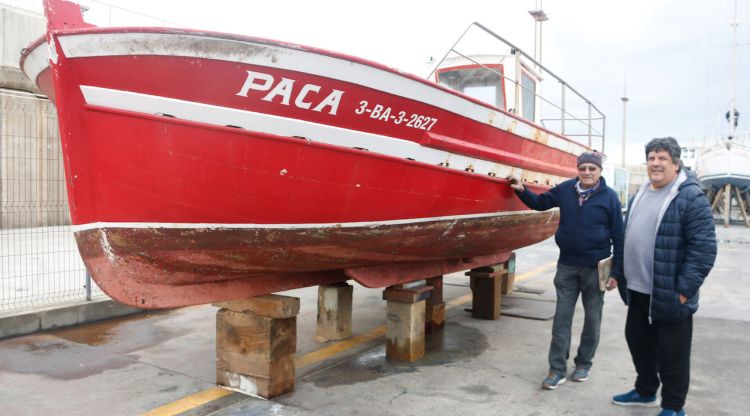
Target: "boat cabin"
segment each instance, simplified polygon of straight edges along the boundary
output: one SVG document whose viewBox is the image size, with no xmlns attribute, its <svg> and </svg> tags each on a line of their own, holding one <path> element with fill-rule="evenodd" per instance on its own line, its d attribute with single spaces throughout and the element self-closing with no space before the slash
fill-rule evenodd
<svg viewBox="0 0 750 416">
<path fill-rule="evenodd" d="M 535 123 L 539 120 L 538 90 L 542 77 L 533 69 L 531 64 L 526 62 L 512 50 L 507 55 L 481 55 L 461 56 L 446 58 L 441 65 L 435 72 L 435 81 L 444 86 L 501 109 L 518 115 Z"/>
</svg>

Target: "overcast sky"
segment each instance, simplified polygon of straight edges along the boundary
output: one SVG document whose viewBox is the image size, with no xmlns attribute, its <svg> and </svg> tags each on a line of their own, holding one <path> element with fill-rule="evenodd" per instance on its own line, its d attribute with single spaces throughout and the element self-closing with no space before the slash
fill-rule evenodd
<svg viewBox="0 0 750 416">
<path fill-rule="evenodd" d="M 723 116 L 729 107 L 731 89 L 731 28 L 734 0 L 546 0 L 541 5 L 550 19 L 543 24 L 542 62 L 592 101 L 607 117 L 605 150 L 611 163 L 620 163 L 622 136 L 622 98 L 625 77 L 627 81 L 627 164 L 643 161 L 643 146 L 650 138 L 671 135 L 684 144 L 710 142 L 717 131 L 728 132 Z M 528 12 L 536 7 L 539 0 L 447 1 L 381 0 L 372 2 L 351 0 L 284 0 L 262 1 L 218 0 L 107 0 L 112 4 L 192 28 L 213 30 L 288 41 L 354 55 L 425 77 L 432 67 L 426 63 L 430 56 L 440 58 L 471 22 L 477 21 L 529 52 L 533 53 L 534 23 Z M 750 118 L 750 0 L 739 0 L 737 66 L 737 107 L 741 113 L 740 129 L 748 130 Z M 81 1 L 93 7 L 87 15 L 98 24 L 106 26 L 111 15 L 97 12 L 102 6 L 89 0 Z M 113 12 L 112 25 L 133 24 L 122 13 Z"/>
</svg>

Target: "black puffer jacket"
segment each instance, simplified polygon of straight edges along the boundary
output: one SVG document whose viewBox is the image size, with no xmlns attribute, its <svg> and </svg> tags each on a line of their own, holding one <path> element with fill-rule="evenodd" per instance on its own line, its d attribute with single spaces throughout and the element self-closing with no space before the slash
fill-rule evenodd
<svg viewBox="0 0 750 416">
<path fill-rule="evenodd" d="M 694 176 L 681 171 L 670 192 L 667 202 L 668 206 L 659 219 L 655 244 L 652 293 L 650 313 L 652 320 L 662 322 L 675 322 L 686 318 L 697 311 L 700 287 L 713 266 L 717 251 L 715 228 L 710 205 Z M 630 202 L 625 224 L 627 239 L 627 224 L 632 210 L 637 206 L 638 200 L 643 191 L 650 184 L 646 183 Z M 618 279 L 618 289 L 627 305 L 627 276 Z M 688 298 L 685 304 L 679 303 L 679 293 Z M 621 269 L 617 276 L 624 276 Z"/>
</svg>

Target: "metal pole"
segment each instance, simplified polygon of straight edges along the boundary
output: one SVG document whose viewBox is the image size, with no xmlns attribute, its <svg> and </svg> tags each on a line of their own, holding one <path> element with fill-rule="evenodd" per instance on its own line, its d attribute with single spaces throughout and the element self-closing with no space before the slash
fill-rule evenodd
<svg viewBox="0 0 750 416">
<path fill-rule="evenodd" d="M 736 58 L 737 36 L 737 26 L 739 25 L 739 21 L 737 17 L 737 10 L 738 0 L 735 0 L 734 5 L 734 17 L 732 22 L 733 30 L 732 55 L 732 93 L 729 113 L 730 113 L 729 121 L 730 125 L 730 139 L 734 137 L 735 131 L 736 117 L 735 113 L 736 109 Z"/>
<path fill-rule="evenodd" d="M 606 129 L 606 116 L 602 115 L 602 129 L 601 133 L 602 145 L 602 153 L 605 153 L 605 143 L 606 133 L 605 135 Z"/>
<path fill-rule="evenodd" d="M 534 31 L 534 59 L 538 61 L 538 53 L 537 49 L 538 41 L 538 28 L 539 22 L 535 20 Z"/>
<path fill-rule="evenodd" d="M 561 134 L 564 135 L 565 133 L 565 120 L 566 116 L 565 105 L 565 95 L 566 87 L 565 83 L 561 82 L 562 89 L 561 94 Z"/>
<path fill-rule="evenodd" d="M 521 58 L 520 54 L 516 53 L 515 72 L 515 104 L 514 113 L 517 115 L 522 114 L 520 110 L 521 98 L 521 85 L 520 83 L 522 78 L 521 73 Z"/>
<path fill-rule="evenodd" d="M 541 64 L 542 60 L 542 51 L 543 33 L 542 34 L 543 27 L 543 21 L 539 21 L 539 56 L 538 60 Z"/>
<path fill-rule="evenodd" d="M 91 276 L 87 269 L 85 275 L 85 297 L 86 301 L 91 301 Z"/>
<path fill-rule="evenodd" d="M 590 148 L 592 144 L 592 109 L 591 104 L 592 103 L 588 102 L 588 147 Z"/>
<path fill-rule="evenodd" d="M 535 22 L 534 29 L 534 61 L 541 63 L 542 49 L 542 27 L 543 22 L 549 20 L 549 19 L 542 9 L 542 2 L 543 1 L 539 0 L 536 4 L 535 10 L 529 11 L 530 15 L 534 18 Z"/>
<path fill-rule="evenodd" d="M 626 155 L 625 157 L 626 149 L 626 106 L 628 101 L 628 97 L 622 97 L 621 99 L 623 103 L 623 115 L 622 138 L 622 149 L 621 166 L 624 168 L 626 165 Z"/>
<path fill-rule="evenodd" d="M 724 227 L 729 227 L 731 218 L 731 205 L 732 199 L 731 197 L 732 185 L 728 183 L 725 186 L 725 193 L 724 197 L 725 199 L 724 223 Z"/>
<path fill-rule="evenodd" d="M 475 22 L 473 23 L 469 25 L 459 38 L 454 43 L 451 48 L 447 51 L 443 57 L 431 71 L 426 78 L 431 78 L 440 65 L 456 47 L 458 44 L 473 26 L 477 26 L 482 28 L 484 30 L 488 30 Z"/>
</svg>

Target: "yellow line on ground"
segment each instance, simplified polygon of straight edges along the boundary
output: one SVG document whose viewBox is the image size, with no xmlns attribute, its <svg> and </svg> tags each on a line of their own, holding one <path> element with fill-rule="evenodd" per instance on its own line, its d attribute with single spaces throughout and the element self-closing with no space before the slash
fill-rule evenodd
<svg viewBox="0 0 750 416">
<path fill-rule="evenodd" d="M 541 265 L 531 270 L 517 276 L 516 274 L 515 281 L 521 281 L 536 275 L 545 270 L 552 267 L 552 266 L 556 265 L 557 261 L 552 261 Z"/>
<path fill-rule="evenodd" d="M 302 368 L 325 360 L 339 353 L 385 336 L 386 327 L 384 325 L 372 329 L 369 331 L 338 342 L 333 343 L 315 351 L 294 358 L 296 368 Z M 142 416 L 172 416 L 234 393 L 217 387 L 205 390 L 147 412 Z M 515 277 L 516 282 L 522 281 L 530 277 L 534 276 L 556 264 L 554 261 L 539 266 Z M 473 294 L 467 294 L 451 300 L 446 303 L 446 309 L 451 309 L 471 301 Z"/>
<path fill-rule="evenodd" d="M 322 361 L 342 352 L 381 337 L 385 335 L 385 326 L 379 326 L 363 334 L 357 335 L 347 339 L 334 343 L 322 348 L 295 358 L 295 368 L 301 368 Z"/>
<path fill-rule="evenodd" d="M 234 392 L 217 387 L 215 387 L 191 395 L 152 410 L 142 414 L 142 416 L 170 416 L 179 414 L 200 406 L 207 403 L 234 393 Z"/>
</svg>

